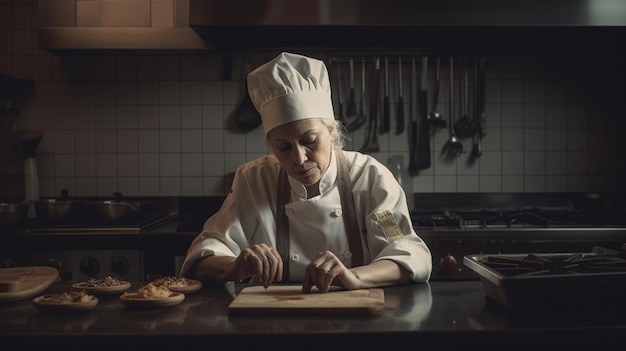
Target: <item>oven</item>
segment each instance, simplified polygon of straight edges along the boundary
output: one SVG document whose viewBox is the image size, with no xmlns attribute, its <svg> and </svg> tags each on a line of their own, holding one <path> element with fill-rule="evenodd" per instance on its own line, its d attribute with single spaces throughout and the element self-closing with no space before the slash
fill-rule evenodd
<svg viewBox="0 0 626 351">
<path fill-rule="evenodd" d="M 606 250 L 621 250 L 626 240 L 626 213 L 622 207 L 613 209 L 595 208 L 582 210 L 573 205 L 579 194 L 512 194 L 508 193 L 470 194 L 453 193 L 455 194 L 416 194 L 415 201 L 416 206 L 411 215 L 414 228 L 431 249 L 433 258 L 432 280 L 476 280 L 481 277 L 462 263 L 465 256 L 479 254 L 552 253 L 582 253 Z"/>
<path fill-rule="evenodd" d="M 162 240 L 165 235 L 155 235 L 159 240 L 153 239 L 152 233 L 176 221 L 177 213 L 164 206 L 158 206 L 155 210 L 147 212 L 130 220 L 117 223 L 108 223 L 83 221 L 79 224 L 59 224 L 43 223 L 35 218 L 30 218 L 18 227 L 0 230 L 0 267 L 35 266 L 50 266 L 59 269 L 59 280 L 66 282 L 78 282 L 93 278 L 101 278 L 111 276 L 130 281 L 143 281 L 146 276 L 146 257 L 157 257 L 153 250 L 171 249 L 175 247 Z M 166 274 L 174 273 L 173 266 Z"/>
</svg>

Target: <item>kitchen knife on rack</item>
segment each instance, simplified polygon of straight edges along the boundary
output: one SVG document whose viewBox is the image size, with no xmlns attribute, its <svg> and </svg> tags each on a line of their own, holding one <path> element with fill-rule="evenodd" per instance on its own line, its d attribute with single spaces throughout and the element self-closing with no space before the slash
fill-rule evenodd
<svg viewBox="0 0 626 351">
<path fill-rule="evenodd" d="M 411 67 L 411 73 L 410 77 L 411 81 L 410 115 L 411 119 L 410 125 L 409 144 L 409 165 L 408 170 L 411 175 L 416 175 L 420 169 L 417 149 L 418 145 L 418 116 L 416 104 L 418 94 L 417 89 L 416 73 L 417 75 L 415 58 L 412 58 Z"/>
<path fill-rule="evenodd" d="M 398 59 L 398 100 L 396 120 L 396 129 L 395 134 L 397 135 L 403 133 L 404 129 L 405 119 L 404 115 L 403 86 L 402 62 L 402 58 L 400 56 Z"/>
<path fill-rule="evenodd" d="M 385 78 L 384 87 L 383 112 L 382 117 L 382 121 L 380 131 L 381 134 L 388 133 L 390 130 L 390 109 L 389 86 L 389 78 L 388 63 L 388 59 L 389 58 L 385 57 L 385 73 L 384 80 Z"/>
<path fill-rule="evenodd" d="M 419 104 L 419 110 L 420 120 L 419 125 L 418 150 L 418 169 L 427 169 L 431 167 L 430 136 L 430 130 L 428 114 L 428 92 L 427 81 L 428 61 L 428 57 L 422 57 L 422 66 L 420 83 Z"/>
</svg>

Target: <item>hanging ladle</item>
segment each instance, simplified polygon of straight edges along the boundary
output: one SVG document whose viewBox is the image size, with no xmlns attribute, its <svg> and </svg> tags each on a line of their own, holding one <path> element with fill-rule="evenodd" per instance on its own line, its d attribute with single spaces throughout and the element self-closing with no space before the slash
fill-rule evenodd
<svg viewBox="0 0 626 351">
<path fill-rule="evenodd" d="M 429 121 L 429 125 L 436 128 L 446 128 L 446 122 L 442 115 L 437 111 L 438 103 L 440 88 L 440 58 L 438 57 L 436 61 L 436 75 L 434 97 L 433 102 L 432 109 L 428 116 Z"/>
<path fill-rule="evenodd" d="M 474 132 L 475 126 L 474 119 L 470 116 L 469 111 L 469 70 L 469 66 L 467 58 L 465 60 L 465 67 L 463 87 L 460 92 L 462 99 L 463 112 L 461 118 L 455 121 L 454 129 L 456 136 L 462 138 L 466 138 L 472 136 Z M 459 81 L 461 81 L 461 70 L 459 70 Z"/>
<path fill-rule="evenodd" d="M 448 125 L 449 129 L 449 138 L 446 142 L 443 147 L 443 152 L 446 156 L 451 157 L 456 157 L 461 154 L 463 150 L 463 146 L 461 142 L 456 137 L 454 130 L 454 114 L 453 108 L 454 102 L 453 98 L 454 84 L 453 63 L 454 59 L 450 57 L 450 78 L 449 101 L 449 121 Z"/>
<path fill-rule="evenodd" d="M 250 65 L 248 60 L 246 57 L 245 66 L 245 72 L 244 77 L 245 87 L 244 96 L 240 104 L 237 109 L 236 114 L 236 122 L 237 126 L 245 130 L 251 130 L 257 128 L 262 122 L 261 117 L 259 113 L 256 109 L 253 103 L 249 94 L 248 89 L 247 76 L 250 71 Z"/>
<path fill-rule="evenodd" d="M 365 61 L 366 60 L 362 59 L 361 72 L 361 105 L 359 113 L 355 120 L 350 123 L 346 128 L 349 133 L 356 130 L 365 124 L 368 120 L 365 112 L 366 106 L 366 94 L 365 81 L 366 77 L 365 72 Z"/>
</svg>

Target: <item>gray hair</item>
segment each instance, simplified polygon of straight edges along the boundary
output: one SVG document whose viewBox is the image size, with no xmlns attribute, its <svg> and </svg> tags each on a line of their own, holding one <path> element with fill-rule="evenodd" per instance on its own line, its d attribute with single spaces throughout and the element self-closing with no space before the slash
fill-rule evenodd
<svg viewBox="0 0 626 351">
<path fill-rule="evenodd" d="M 326 126 L 328 127 L 331 133 L 332 137 L 332 144 L 335 149 L 342 149 L 345 145 L 346 135 L 346 131 L 344 125 L 340 121 L 320 118 L 319 120 Z M 264 142 L 271 150 L 271 146 L 267 138 L 267 134 L 265 134 L 264 138 Z"/>
</svg>

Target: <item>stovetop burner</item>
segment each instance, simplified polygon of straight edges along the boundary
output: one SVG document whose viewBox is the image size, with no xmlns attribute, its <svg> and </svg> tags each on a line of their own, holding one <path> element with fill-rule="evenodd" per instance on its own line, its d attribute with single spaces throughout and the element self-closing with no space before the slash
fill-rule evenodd
<svg viewBox="0 0 626 351">
<path fill-rule="evenodd" d="M 411 215 L 414 227 L 421 229 L 458 229 L 517 228 L 572 228 L 605 227 L 626 227 L 626 214 L 622 213 L 607 215 L 590 214 L 567 208 L 535 208 L 531 207 L 499 210 L 481 209 L 462 209 L 413 211 Z"/>
<path fill-rule="evenodd" d="M 11 228 L 9 232 L 24 234 L 61 234 L 65 235 L 72 234 L 138 234 L 153 229 L 177 219 L 177 214 L 166 212 L 156 212 L 150 214 L 131 223 L 105 224 L 92 225 L 86 224 L 75 224 L 60 225 L 40 224 L 34 219 L 17 228 Z"/>
</svg>

